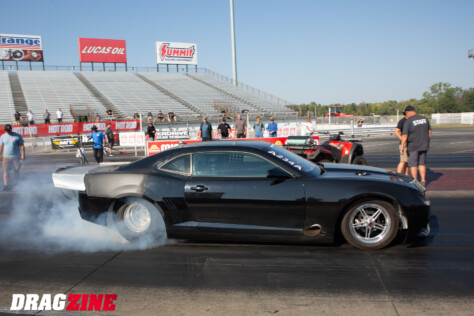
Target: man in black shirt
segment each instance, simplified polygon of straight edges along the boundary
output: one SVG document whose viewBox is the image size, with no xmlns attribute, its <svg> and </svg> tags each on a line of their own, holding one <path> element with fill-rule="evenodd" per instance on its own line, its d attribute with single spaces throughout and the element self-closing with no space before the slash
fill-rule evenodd
<svg viewBox="0 0 474 316">
<path fill-rule="evenodd" d="M 229 136 L 229 131 L 231 128 L 229 124 L 227 123 L 225 118 L 223 118 L 222 121 L 222 123 L 218 125 L 218 130 L 219 130 L 221 135 L 221 139 L 227 139 Z"/>
<path fill-rule="evenodd" d="M 407 119 L 403 126 L 402 133 L 401 154 L 406 148 L 408 155 L 408 165 L 410 168 L 411 174 L 413 178 L 417 179 L 417 174 L 419 169 L 422 186 L 426 186 L 426 154 L 428 150 L 432 132 L 429 120 L 425 117 L 417 114 L 413 106 L 407 106 L 405 109 Z"/>
<path fill-rule="evenodd" d="M 105 132 L 106 142 L 106 147 L 105 151 L 106 155 L 111 156 L 113 156 L 112 151 L 114 144 L 114 137 L 113 132 L 111 128 L 111 123 L 107 123 L 107 127 Z"/>
<path fill-rule="evenodd" d="M 150 140 L 153 141 L 154 141 L 156 133 L 156 130 L 152 122 L 150 122 L 148 127 L 147 130 L 147 135 L 148 135 Z"/>
</svg>

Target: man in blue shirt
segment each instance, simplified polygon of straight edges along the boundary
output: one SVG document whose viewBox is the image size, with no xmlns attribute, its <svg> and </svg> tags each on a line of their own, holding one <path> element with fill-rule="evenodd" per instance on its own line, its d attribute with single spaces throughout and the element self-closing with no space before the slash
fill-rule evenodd
<svg viewBox="0 0 474 316">
<path fill-rule="evenodd" d="M 201 137 L 202 141 L 208 141 L 212 140 L 212 124 L 207 121 L 207 117 L 205 117 L 204 116 L 203 121 L 200 126 Z"/>
<path fill-rule="evenodd" d="M 105 135 L 100 131 L 98 131 L 97 125 L 93 125 L 91 129 L 92 129 L 92 133 L 88 138 L 93 140 L 93 145 L 94 157 L 98 164 L 99 163 L 103 162 L 103 149 L 105 145 Z"/>
<path fill-rule="evenodd" d="M 3 157 L 2 161 L 4 186 L 3 190 L 9 190 L 10 188 L 8 181 L 8 171 L 12 163 L 14 171 L 14 177 L 17 181 L 19 177 L 20 165 L 20 159 L 23 160 L 25 159 L 25 153 L 24 142 L 22 136 L 12 131 L 12 128 L 10 124 L 6 124 L 4 128 L 5 132 L 7 132 L 0 137 L 0 156 Z"/>
<path fill-rule="evenodd" d="M 269 132 L 269 136 L 272 137 L 277 137 L 277 133 L 278 129 L 277 123 L 275 123 L 273 117 L 272 119 L 271 117 L 270 122 L 267 127 L 267 129 Z"/>
</svg>

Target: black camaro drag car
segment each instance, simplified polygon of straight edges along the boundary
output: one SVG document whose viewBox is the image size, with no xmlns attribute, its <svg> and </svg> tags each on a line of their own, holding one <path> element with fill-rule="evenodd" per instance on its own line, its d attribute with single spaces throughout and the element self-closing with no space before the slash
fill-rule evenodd
<svg viewBox="0 0 474 316">
<path fill-rule="evenodd" d="M 216 141 L 181 145 L 126 165 L 108 165 L 62 168 L 53 174 L 54 185 L 58 188 L 78 191 L 79 209 L 82 218 L 98 224 L 114 226 L 129 241 L 147 237 L 160 238 L 164 235 L 175 239 L 209 239 L 251 241 L 292 242 L 333 242 L 337 236 L 343 236 L 353 246 L 363 249 L 379 249 L 388 245 L 400 234 L 405 237 L 429 234 L 430 201 L 425 198 L 424 189 L 418 181 L 406 176 L 387 172 L 378 168 L 357 165 L 331 164 L 317 165 L 281 147 L 262 141 Z"/>
</svg>

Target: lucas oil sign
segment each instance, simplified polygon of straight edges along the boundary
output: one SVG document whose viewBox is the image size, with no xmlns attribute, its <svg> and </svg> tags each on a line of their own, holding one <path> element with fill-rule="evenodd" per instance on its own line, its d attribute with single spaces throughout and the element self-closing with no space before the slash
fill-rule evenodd
<svg viewBox="0 0 474 316">
<path fill-rule="evenodd" d="M 127 63 L 126 52 L 126 45 L 125 40 L 104 39 L 86 38 L 79 38 L 79 50 L 80 62 L 89 62 L 112 63 Z"/>
</svg>

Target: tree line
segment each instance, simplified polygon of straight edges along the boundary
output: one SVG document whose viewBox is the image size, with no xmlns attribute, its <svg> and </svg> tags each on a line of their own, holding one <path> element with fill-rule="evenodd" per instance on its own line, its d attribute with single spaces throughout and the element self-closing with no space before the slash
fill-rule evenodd
<svg viewBox="0 0 474 316">
<path fill-rule="evenodd" d="M 474 112 L 474 88 L 469 88 L 464 90 L 460 87 L 453 87 L 448 83 L 439 82 L 432 85 L 428 91 L 424 92 L 422 99 L 412 99 L 404 101 L 390 101 L 371 103 L 367 103 L 363 102 L 358 104 L 353 103 L 349 104 L 335 104 L 323 105 L 312 102 L 308 104 L 293 105 L 289 106 L 292 110 L 298 111 L 300 115 L 307 115 L 308 112 L 316 112 L 316 116 L 324 116 L 328 111 L 329 106 L 342 105 L 344 114 L 352 114 L 356 116 L 383 115 L 397 115 L 397 109 L 401 115 L 405 107 L 409 105 L 414 106 L 418 113 L 428 115 L 435 113 L 447 113 Z"/>
</svg>

